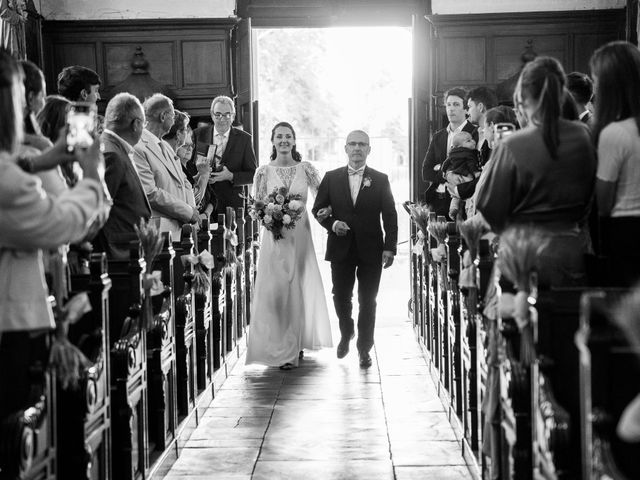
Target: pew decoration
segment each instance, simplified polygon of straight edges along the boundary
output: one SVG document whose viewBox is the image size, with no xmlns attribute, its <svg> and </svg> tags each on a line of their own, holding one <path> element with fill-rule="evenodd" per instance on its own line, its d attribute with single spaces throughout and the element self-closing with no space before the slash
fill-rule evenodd
<svg viewBox="0 0 640 480">
<path fill-rule="evenodd" d="M 439 220 L 429 222 L 428 227 L 428 232 L 436 239 L 438 244 L 437 248 L 433 248 L 429 251 L 434 261 L 441 263 L 446 262 L 447 258 L 447 252 L 445 244 L 445 241 L 447 237 L 447 229 L 448 229 L 446 221 L 438 219 Z"/>
<path fill-rule="evenodd" d="M 418 228 L 416 235 L 416 240 L 412 252 L 417 255 L 423 256 L 426 248 L 425 241 L 428 237 L 429 232 L 428 230 L 430 210 L 428 206 L 420 203 L 416 204 L 410 204 L 409 202 L 405 202 L 406 204 L 405 208 L 406 208 L 412 219 Z"/>
<path fill-rule="evenodd" d="M 211 278 L 208 272 L 214 268 L 215 264 L 214 258 L 206 249 L 197 255 L 190 254 L 181 256 L 181 260 L 184 267 L 188 262 L 194 266 L 193 279 L 193 287 L 196 294 L 199 295 L 206 296 L 211 288 Z"/>
<path fill-rule="evenodd" d="M 74 324 L 87 313 L 92 310 L 88 295 L 83 292 L 72 297 L 57 313 L 56 329 L 52 341 L 49 358 L 50 365 L 55 368 L 58 381 L 63 390 L 71 389 L 76 390 L 86 369 L 90 368 L 92 364 L 82 352 L 68 340 L 68 329 L 70 324 Z"/>
<path fill-rule="evenodd" d="M 501 235 L 498 256 L 498 267 L 500 271 L 518 290 L 515 296 L 503 294 L 500 305 L 501 317 L 507 317 L 514 318 L 521 335 L 521 361 L 528 365 L 536 359 L 533 330 L 537 327 L 537 312 L 533 306 L 537 302 L 538 278 L 537 270 L 538 258 L 548 244 L 548 239 L 538 230 L 528 227 L 513 227 L 508 229 Z"/>
<path fill-rule="evenodd" d="M 237 225 L 235 219 L 235 213 L 232 209 L 228 209 L 228 213 L 223 236 L 226 246 L 224 260 L 224 270 L 227 275 L 231 275 L 235 274 L 238 263 L 236 248 L 238 246 Z"/>
<path fill-rule="evenodd" d="M 636 350 L 640 350 L 640 285 L 636 285 L 633 290 L 623 297 L 614 308 L 612 314 L 613 319 L 620 327 L 629 342 Z M 618 423 L 616 431 L 620 438 L 628 442 L 640 442 L 640 394 L 638 394 L 625 408 Z"/>
<path fill-rule="evenodd" d="M 476 261 L 478 254 L 480 240 L 485 230 L 483 225 L 471 218 L 463 222 L 458 222 L 458 229 L 466 244 L 467 248 L 462 257 L 462 269 L 459 276 L 459 283 L 462 293 L 466 292 L 468 288 L 473 288 L 477 286 L 477 274 Z"/>
<path fill-rule="evenodd" d="M 140 246 L 145 264 L 145 271 L 143 276 L 142 285 L 145 291 L 151 297 L 163 294 L 166 289 L 162 280 L 162 273 L 159 271 L 153 271 L 153 264 L 156 258 L 161 252 L 163 245 L 163 239 L 161 234 L 155 224 L 151 221 L 147 223 L 144 218 L 141 218 L 139 225 L 134 225 L 136 233 L 140 242 Z M 153 324 L 154 320 L 153 315 L 146 315 L 147 323 L 146 328 L 153 329 Z"/>
</svg>

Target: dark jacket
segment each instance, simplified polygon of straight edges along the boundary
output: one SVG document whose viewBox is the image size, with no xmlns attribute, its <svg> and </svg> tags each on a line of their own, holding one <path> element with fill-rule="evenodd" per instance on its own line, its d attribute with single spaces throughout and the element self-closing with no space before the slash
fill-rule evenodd
<svg viewBox="0 0 640 480">
<path fill-rule="evenodd" d="M 257 165 L 253 148 L 251 135 L 237 128 L 231 127 L 227 144 L 220 163 L 227 167 L 234 175 L 233 183 L 226 181 L 213 184 L 212 189 L 217 201 L 217 213 L 225 213 L 226 207 L 240 207 L 244 205 L 242 196 L 243 192 L 243 186 L 252 184 Z M 194 151 L 198 154 L 206 157 L 209 145 L 214 144 L 214 125 L 208 125 L 194 130 Z"/>
<path fill-rule="evenodd" d="M 434 167 L 442 164 L 448 155 L 447 148 L 447 140 L 448 136 L 447 127 L 436 132 L 432 138 L 422 165 L 422 177 L 424 181 L 439 184 L 444 182 L 440 170 L 434 170 Z M 478 134 L 477 127 L 468 121 L 462 130 L 471 133 L 474 141 L 478 142 Z"/>
<path fill-rule="evenodd" d="M 122 249 L 117 246 L 119 239 L 131 235 L 135 235 L 134 225 L 138 224 L 141 218 L 148 220 L 151 215 L 151 210 L 145 193 L 132 161 L 129 157 L 125 148 L 117 139 L 107 133 L 102 133 L 101 138 L 104 145 L 105 173 L 105 182 L 113 201 L 108 220 L 94 241 L 94 248 L 99 251 L 105 251 L 109 259 L 126 259 L 130 257 L 127 248 Z"/>
<path fill-rule="evenodd" d="M 321 223 L 328 231 L 327 249 L 325 259 L 332 262 L 338 262 L 346 260 L 352 250 L 353 242 L 359 260 L 368 263 L 381 262 L 382 252 L 386 250 L 396 253 L 398 229 L 395 205 L 388 176 L 367 166 L 364 171 L 361 189 L 354 205 L 351 197 L 347 165 L 326 173 L 320 185 L 312 211 L 315 217 L 318 210 L 328 206 L 332 206 L 332 215 Z M 333 223 L 338 220 L 344 221 L 351 228 L 346 236 L 338 236 L 332 230 Z"/>
<path fill-rule="evenodd" d="M 446 159 L 443 163 L 441 168 L 443 173 L 449 172 L 461 175 L 474 175 L 480 171 L 479 158 L 479 154 L 478 150 L 464 147 L 453 147 L 450 151 Z"/>
</svg>

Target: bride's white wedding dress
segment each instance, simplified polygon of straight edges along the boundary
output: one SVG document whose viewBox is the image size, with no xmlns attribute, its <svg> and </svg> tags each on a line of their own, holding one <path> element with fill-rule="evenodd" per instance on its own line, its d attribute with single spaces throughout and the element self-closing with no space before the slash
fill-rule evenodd
<svg viewBox="0 0 640 480">
<path fill-rule="evenodd" d="M 263 199 L 276 188 L 284 186 L 293 194 L 300 194 L 305 205 L 304 212 L 293 229 L 283 229 L 284 238 L 275 241 L 272 234 L 263 227 L 261 231 L 261 245 L 253 300 L 251 307 L 251 316 L 246 363 L 257 363 L 270 366 L 280 366 L 288 362 L 297 366 L 299 352 L 303 349 L 316 349 L 333 346 L 328 312 L 323 286 L 314 250 L 306 204 L 309 188 L 316 194 L 321 179 L 316 168 L 308 162 L 304 161 L 289 167 L 262 165 L 257 169 L 254 180 L 254 195 L 256 199 Z"/>
</svg>

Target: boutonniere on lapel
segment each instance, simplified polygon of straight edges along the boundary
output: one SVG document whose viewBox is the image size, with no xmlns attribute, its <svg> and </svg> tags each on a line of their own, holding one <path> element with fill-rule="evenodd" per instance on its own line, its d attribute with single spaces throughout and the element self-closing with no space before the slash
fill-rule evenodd
<svg viewBox="0 0 640 480">
<path fill-rule="evenodd" d="M 363 178 L 361 188 L 362 189 L 366 188 L 371 186 L 372 182 L 372 181 L 371 177 L 367 176 Z"/>
</svg>

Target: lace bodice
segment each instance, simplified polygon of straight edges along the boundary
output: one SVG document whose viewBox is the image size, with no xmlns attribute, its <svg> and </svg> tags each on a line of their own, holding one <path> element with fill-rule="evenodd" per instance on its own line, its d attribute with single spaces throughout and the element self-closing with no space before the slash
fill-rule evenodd
<svg viewBox="0 0 640 480">
<path fill-rule="evenodd" d="M 284 167 L 276 166 L 269 164 L 260 166 L 256 171 L 254 179 L 254 197 L 257 199 L 263 199 L 275 188 L 286 187 L 290 193 L 299 194 L 302 196 L 302 200 L 306 203 L 309 188 L 316 195 L 321 179 L 318 170 L 310 163 L 305 160 L 295 165 Z"/>
</svg>

